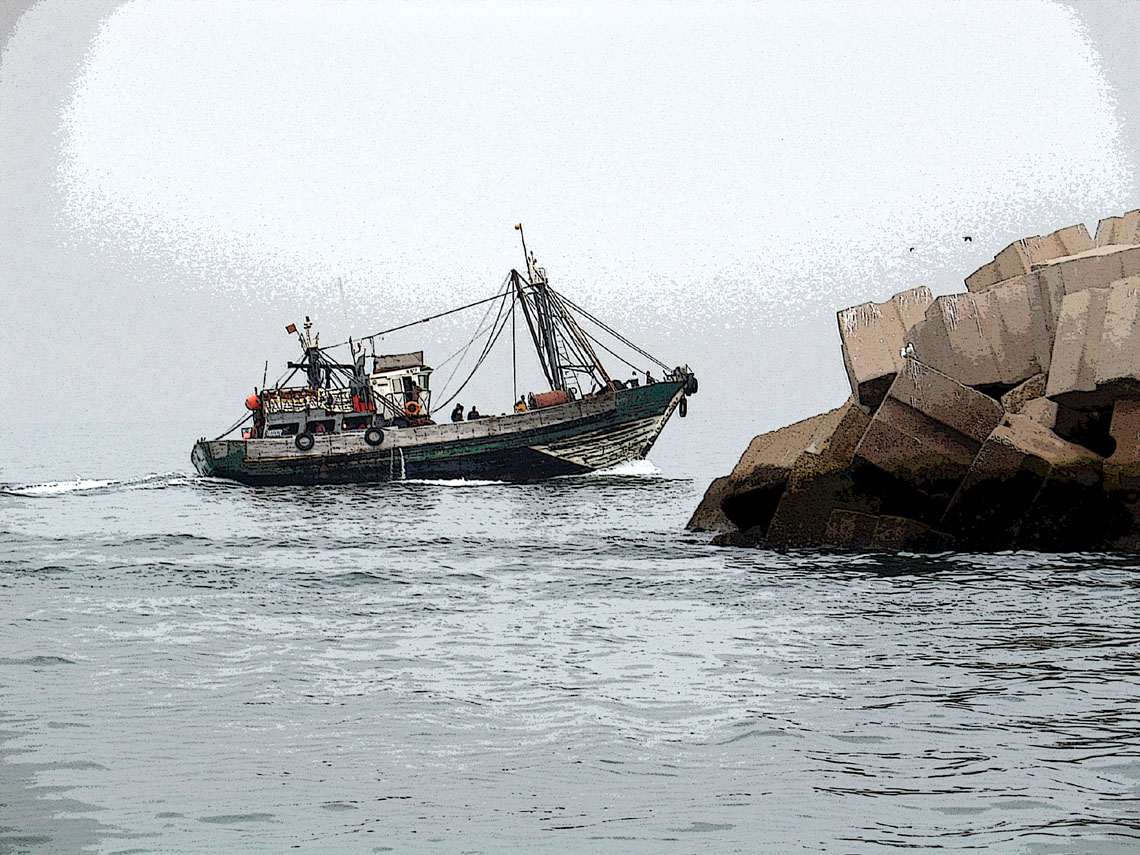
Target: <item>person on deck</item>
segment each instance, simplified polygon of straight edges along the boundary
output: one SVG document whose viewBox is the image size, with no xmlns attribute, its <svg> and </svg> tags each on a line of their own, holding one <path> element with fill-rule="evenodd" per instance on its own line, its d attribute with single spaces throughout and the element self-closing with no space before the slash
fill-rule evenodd
<svg viewBox="0 0 1140 855">
<path fill-rule="evenodd" d="M 467 420 L 476 420 L 484 417 L 478 412 L 477 407 L 473 405 L 467 415 Z"/>
<path fill-rule="evenodd" d="M 514 413 L 523 413 L 527 411 L 527 406 L 524 397 L 520 396 L 519 400 L 515 403 L 514 408 Z"/>
<path fill-rule="evenodd" d="M 464 409 L 462 403 L 457 403 L 451 414 L 451 422 L 462 422 L 464 418 Z"/>
</svg>

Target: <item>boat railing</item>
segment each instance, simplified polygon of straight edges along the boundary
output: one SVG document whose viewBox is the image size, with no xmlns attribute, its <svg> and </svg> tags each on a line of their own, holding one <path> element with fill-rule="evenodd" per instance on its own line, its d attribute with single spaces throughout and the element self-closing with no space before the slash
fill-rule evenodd
<svg viewBox="0 0 1140 855">
<path fill-rule="evenodd" d="M 314 389 L 307 387 L 288 388 L 263 390 L 260 397 L 264 410 L 267 414 L 282 413 L 297 413 L 319 408 L 331 413 L 346 413 L 361 412 L 362 405 L 368 406 L 349 389 Z"/>
</svg>

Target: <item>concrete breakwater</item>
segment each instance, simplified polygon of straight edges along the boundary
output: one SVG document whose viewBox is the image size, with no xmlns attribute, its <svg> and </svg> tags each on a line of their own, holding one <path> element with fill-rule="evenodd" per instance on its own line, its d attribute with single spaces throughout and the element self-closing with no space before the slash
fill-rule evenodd
<svg viewBox="0 0 1140 855">
<path fill-rule="evenodd" d="M 719 532 L 713 542 L 737 546 L 866 548 L 938 551 L 947 549 L 1140 550 L 1140 214 L 1140 210 L 1100 221 L 1094 239 L 1082 223 L 1012 243 L 965 280 L 967 291 L 934 298 L 925 286 L 905 291 L 882 303 L 867 303 L 839 311 L 837 321 L 851 397 L 839 408 L 754 438 L 730 474 L 713 481 L 689 523 L 689 529 Z"/>
</svg>

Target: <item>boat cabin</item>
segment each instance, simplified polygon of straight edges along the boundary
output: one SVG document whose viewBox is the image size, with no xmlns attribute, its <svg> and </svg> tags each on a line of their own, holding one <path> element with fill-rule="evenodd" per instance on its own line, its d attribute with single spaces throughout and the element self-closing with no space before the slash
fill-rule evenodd
<svg viewBox="0 0 1140 855">
<path fill-rule="evenodd" d="M 403 426 L 428 423 L 430 415 L 430 376 L 433 370 L 423 363 L 423 351 L 373 357 L 371 373 L 364 378 L 358 373 L 345 387 L 305 386 L 262 390 L 247 401 L 247 407 L 254 411 L 254 425 L 250 437 L 288 437 L 305 433 L 317 435 L 366 430 L 371 427 L 392 425 Z"/>
<path fill-rule="evenodd" d="M 430 414 L 430 377 L 433 370 L 423 363 L 423 351 L 371 357 L 372 367 L 368 382 L 378 414 L 388 421 L 410 418 L 427 418 Z"/>
</svg>

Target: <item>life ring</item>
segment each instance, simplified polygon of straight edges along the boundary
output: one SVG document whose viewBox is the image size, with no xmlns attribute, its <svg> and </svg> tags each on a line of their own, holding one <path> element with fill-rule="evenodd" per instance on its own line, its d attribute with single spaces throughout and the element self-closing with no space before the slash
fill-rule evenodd
<svg viewBox="0 0 1140 855">
<path fill-rule="evenodd" d="M 687 404 L 687 397 L 682 396 L 678 406 L 679 416 L 682 418 L 686 417 L 688 409 Z"/>
<path fill-rule="evenodd" d="M 410 416 L 418 416 L 421 410 L 420 405 L 414 400 L 412 401 L 408 401 L 405 407 L 405 413 Z"/>
<path fill-rule="evenodd" d="M 294 442 L 297 449 L 301 451 L 306 452 L 313 448 L 315 443 L 315 439 L 312 433 L 306 432 L 302 432 L 295 437 Z"/>
<path fill-rule="evenodd" d="M 366 429 L 364 436 L 365 443 L 371 446 L 378 446 L 382 444 L 384 439 L 384 434 L 380 429 L 373 427 Z"/>
</svg>

